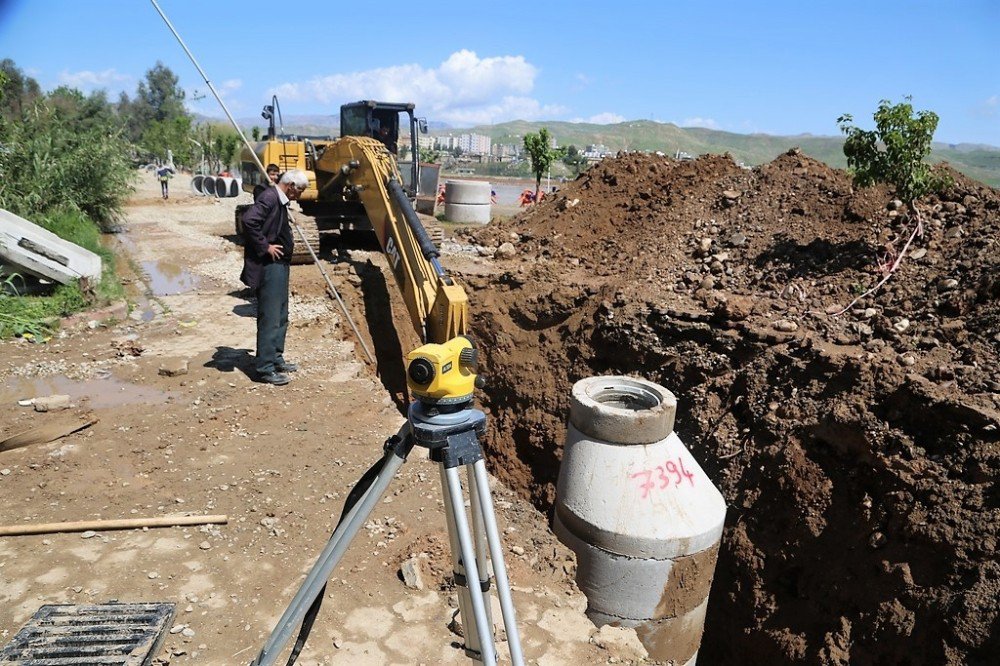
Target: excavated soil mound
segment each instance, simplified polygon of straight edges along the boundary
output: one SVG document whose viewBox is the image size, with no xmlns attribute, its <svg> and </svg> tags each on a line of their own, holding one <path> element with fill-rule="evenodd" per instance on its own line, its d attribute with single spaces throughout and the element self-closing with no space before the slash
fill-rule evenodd
<svg viewBox="0 0 1000 666">
<path fill-rule="evenodd" d="M 773 664 L 791 661 L 819 664 L 991 663 L 1000 650 L 1000 563 L 1000 375 L 1000 193 L 953 172 L 954 184 L 943 194 L 918 202 L 925 229 L 885 288 L 835 315 L 880 277 L 886 254 L 901 249 L 913 222 L 884 189 L 852 191 L 848 175 L 793 151 L 750 171 L 719 155 L 681 162 L 634 153 L 606 160 L 524 214 L 478 233 L 475 242 L 496 247 L 511 242 L 515 250 L 494 276 L 468 276 L 488 387 L 483 398 L 492 424 L 487 443 L 494 472 L 546 510 L 552 505 L 571 386 L 579 378 L 599 374 L 635 374 L 663 384 L 679 397 L 677 431 L 724 493 L 730 508 L 700 658 L 707 663 Z"/>
</svg>

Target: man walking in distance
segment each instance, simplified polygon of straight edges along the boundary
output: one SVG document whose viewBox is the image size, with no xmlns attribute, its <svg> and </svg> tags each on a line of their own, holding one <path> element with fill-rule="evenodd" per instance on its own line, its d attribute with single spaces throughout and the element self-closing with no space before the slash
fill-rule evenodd
<svg viewBox="0 0 1000 666">
<path fill-rule="evenodd" d="M 275 385 L 284 385 L 290 381 L 288 373 L 297 371 L 295 364 L 287 362 L 283 357 L 288 318 L 289 270 L 293 247 L 293 239 L 288 210 L 289 203 L 298 199 L 308 186 L 308 178 L 302 170 L 290 170 L 282 175 L 277 185 L 266 189 L 243 215 L 244 263 L 241 281 L 256 292 L 257 302 L 256 368 L 260 381 Z"/>
</svg>

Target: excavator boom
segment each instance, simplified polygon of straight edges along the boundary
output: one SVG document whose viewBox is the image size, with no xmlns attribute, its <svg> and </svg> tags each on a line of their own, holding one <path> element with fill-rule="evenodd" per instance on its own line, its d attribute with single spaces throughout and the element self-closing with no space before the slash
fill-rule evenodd
<svg viewBox="0 0 1000 666">
<path fill-rule="evenodd" d="M 315 166 L 319 190 L 339 188 L 347 198 L 357 197 L 361 202 L 390 265 L 414 325 L 424 342 L 443 343 L 468 331 L 468 301 L 466 291 L 448 276 L 438 261 L 438 251 L 427 235 L 402 186 L 399 172 L 394 158 L 379 141 L 365 137 L 343 137 L 327 146 L 317 158 Z"/>
</svg>

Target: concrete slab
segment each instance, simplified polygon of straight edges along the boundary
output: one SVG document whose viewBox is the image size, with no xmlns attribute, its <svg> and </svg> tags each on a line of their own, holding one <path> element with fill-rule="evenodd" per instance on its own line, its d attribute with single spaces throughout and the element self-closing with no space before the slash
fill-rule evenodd
<svg viewBox="0 0 1000 666">
<path fill-rule="evenodd" d="M 27 273 L 64 284 L 75 283 L 81 278 L 86 278 L 93 284 L 100 282 L 102 263 L 100 256 L 75 244 L 63 239 L 35 224 L 6 210 L 0 209 L 0 265 L 5 273 Z"/>
</svg>

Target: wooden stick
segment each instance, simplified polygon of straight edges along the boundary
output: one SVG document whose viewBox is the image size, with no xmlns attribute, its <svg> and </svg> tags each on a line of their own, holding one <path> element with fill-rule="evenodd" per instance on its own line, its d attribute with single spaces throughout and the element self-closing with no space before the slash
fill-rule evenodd
<svg viewBox="0 0 1000 666">
<path fill-rule="evenodd" d="M 51 442 L 79 431 L 97 423 L 98 419 L 90 419 L 86 421 L 57 424 L 50 424 L 36 427 L 0 441 L 0 452 L 34 444 Z"/>
<path fill-rule="evenodd" d="M 207 516 L 187 516 L 86 521 L 24 525 L 0 526 L 0 536 L 10 536 L 67 532 L 80 532 L 90 530 L 94 531 L 128 529 L 147 527 L 164 527 L 209 524 L 224 524 L 228 522 L 228 515 L 211 515 Z"/>
</svg>

